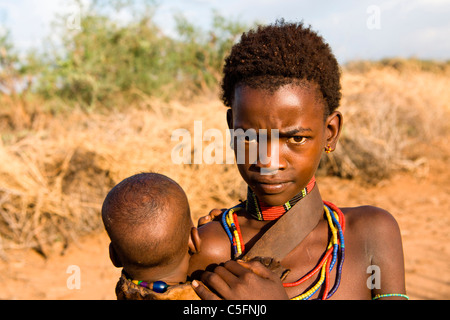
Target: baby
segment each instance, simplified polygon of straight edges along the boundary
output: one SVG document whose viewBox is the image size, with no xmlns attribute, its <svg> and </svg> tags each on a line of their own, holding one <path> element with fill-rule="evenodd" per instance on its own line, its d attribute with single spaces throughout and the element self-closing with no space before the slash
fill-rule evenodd
<svg viewBox="0 0 450 320">
<path fill-rule="evenodd" d="M 102 217 L 105 228 L 110 238 L 111 242 L 109 247 L 110 257 L 114 266 L 123 268 L 121 277 L 116 287 L 116 294 L 118 299 L 180 299 L 199 299 L 192 289 L 191 285 L 186 282 L 190 256 L 199 252 L 200 244 L 200 239 L 191 219 L 189 204 L 186 195 L 181 187 L 173 180 L 163 175 L 155 173 L 140 173 L 125 179 L 114 187 L 105 198 L 102 208 Z"/>
</svg>

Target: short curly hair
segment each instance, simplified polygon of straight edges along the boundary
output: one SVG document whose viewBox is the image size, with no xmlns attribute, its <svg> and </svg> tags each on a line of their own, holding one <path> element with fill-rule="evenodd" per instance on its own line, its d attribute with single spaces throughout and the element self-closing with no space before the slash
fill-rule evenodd
<svg viewBox="0 0 450 320">
<path fill-rule="evenodd" d="M 223 70 L 222 89 L 222 100 L 226 106 L 232 107 L 235 90 L 238 85 L 247 85 L 253 88 L 259 88 L 274 91 L 283 85 L 299 81 L 316 84 L 325 102 L 325 116 L 331 114 L 339 105 L 341 94 L 340 78 L 341 74 L 338 63 L 329 46 L 322 37 L 301 22 L 297 23 L 289 23 L 279 19 L 273 25 L 260 26 L 243 34 L 239 42 L 233 46 L 230 55 L 226 58 Z"/>
</svg>

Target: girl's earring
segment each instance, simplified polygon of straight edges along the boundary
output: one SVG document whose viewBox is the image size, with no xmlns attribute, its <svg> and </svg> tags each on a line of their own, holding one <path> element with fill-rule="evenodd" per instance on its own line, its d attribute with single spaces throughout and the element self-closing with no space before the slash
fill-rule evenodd
<svg viewBox="0 0 450 320">
<path fill-rule="evenodd" d="M 332 149 L 330 144 L 329 144 L 325 147 L 325 151 L 328 155 L 328 153 L 332 152 Z"/>
</svg>

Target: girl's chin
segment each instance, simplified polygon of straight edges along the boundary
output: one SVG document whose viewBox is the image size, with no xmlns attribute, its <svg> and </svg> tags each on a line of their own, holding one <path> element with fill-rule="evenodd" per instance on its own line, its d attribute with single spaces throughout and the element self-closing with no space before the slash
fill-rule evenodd
<svg viewBox="0 0 450 320">
<path fill-rule="evenodd" d="M 278 206 L 283 205 L 292 198 L 285 196 L 287 195 L 279 194 L 257 194 L 258 199 L 263 202 L 267 205 L 272 206 Z"/>
</svg>

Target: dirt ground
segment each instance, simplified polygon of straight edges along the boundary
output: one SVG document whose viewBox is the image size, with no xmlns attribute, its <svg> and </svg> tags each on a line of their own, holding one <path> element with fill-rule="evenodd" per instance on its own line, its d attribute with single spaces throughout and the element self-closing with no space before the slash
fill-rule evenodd
<svg viewBox="0 0 450 320">
<path fill-rule="evenodd" d="M 328 177 L 317 178 L 323 198 L 333 202 L 340 206 L 351 206 L 365 204 L 379 206 L 391 212 L 397 220 L 402 232 L 405 260 L 407 292 L 411 299 L 450 299 L 450 217 L 449 213 L 450 205 L 450 171 L 445 163 L 432 163 L 419 174 L 402 173 L 373 187 L 363 187 L 357 182 Z M 7 261 L 0 259 L 0 299 L 115 299 L 114 288 L 120 273 L 109 261 L 107 235 L 103 232 L 82 238 L 67 249 L 64 255 L 59 255 L 44 259 L 33 251 L 24 251 L 8 252 Z M 68 279 L 73 275 L 69 267 L 74 265 L 79 266 L 80 288 L 68 289 Z"/>
</svg>

